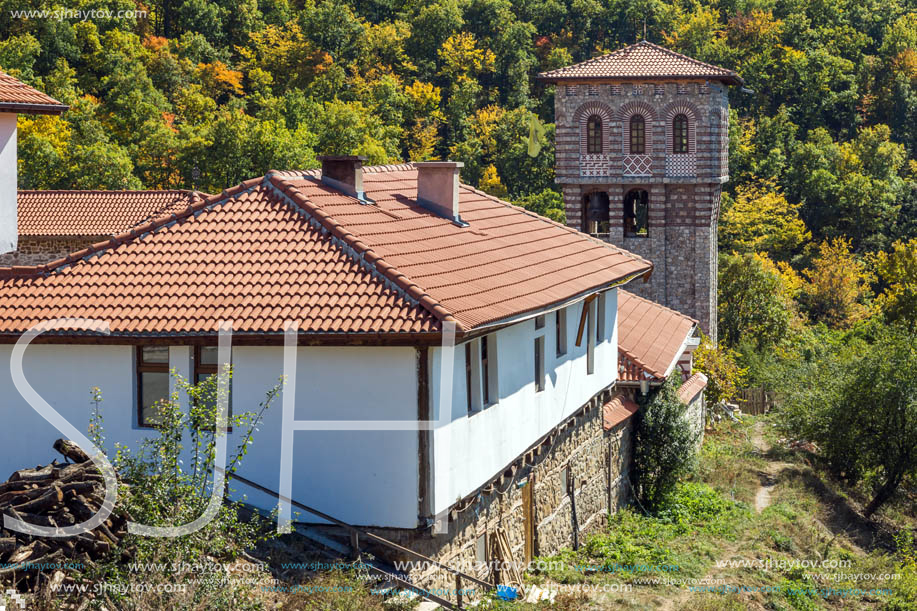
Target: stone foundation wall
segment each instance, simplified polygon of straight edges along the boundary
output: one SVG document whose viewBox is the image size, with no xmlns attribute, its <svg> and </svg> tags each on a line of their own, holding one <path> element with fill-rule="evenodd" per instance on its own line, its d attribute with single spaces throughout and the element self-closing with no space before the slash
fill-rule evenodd
<svg viewBox="0 0 917 611">
<path fill-rule="evenodd" d="M 586 536 L 605 527 L 607 515 L 630 502 L 629 476 L 633 460 L 632 418 L 608 431 L 603 430 L 601 405 L 611 396 L 607 390 L 557 428 L 544 444 L 525 454 L 515 469 L 508 469 L 494 484 L 466 503 L 461 503 L 451 517 L 447 534 L 433 535 L 430 528 L 417 531 L 373 529 L 376 533 L 445 564 L 488 581 L 494 579 L 486 564 L 481 565 L 477 551 L 480 536 L 488 537 L 501 526 L 505 530 L 512 550 L 512 561 L 522 567 L 525 562 L 525 486 L 533 486 L 534 556 L 546 556 L 584 542 Z M 455 588 L 454 577 L 440 569 L 420 567 L 410 573 L 414 584 L 426 588 Z M 379 548 L 377 554 L 390 560 L 412 560 L 407 557 L 397 558 Z"/>
<path fill-rule="evenodd" d="M 103 236 L 91 236 L 89 237 L 19 237 L 17 250 L 12 252 L 0 254 L 0 266 L 29 266 L 42 265 L 63 258 L 72 253 L 83 249 L 95 243 L 108 239 Z"/>
</svg>

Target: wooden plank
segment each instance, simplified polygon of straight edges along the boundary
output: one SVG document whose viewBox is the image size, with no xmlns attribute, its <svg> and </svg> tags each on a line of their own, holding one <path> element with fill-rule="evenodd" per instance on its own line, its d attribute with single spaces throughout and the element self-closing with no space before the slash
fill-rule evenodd
<svg viewBox="0 0 917 611">
<path fill-rule="evenodd" d="M 522 490 L 522 494 L 524 529 L 524 557 L 527 564 L 531 562 L 534 556 L 534 474 L 532 474 Z"/>
</svg>

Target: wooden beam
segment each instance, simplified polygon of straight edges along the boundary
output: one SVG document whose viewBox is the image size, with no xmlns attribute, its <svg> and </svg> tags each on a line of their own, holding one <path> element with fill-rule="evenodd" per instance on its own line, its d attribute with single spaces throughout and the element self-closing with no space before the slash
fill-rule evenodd
<svg viewBox="0 0 917 611">
<path fill-rule="evenodd" d="M 579 323 L 577 335 L 575 344 L 577 347 L 581 346 L 584 332 L 586 325 L 588 312 L 590 307 L 591 302 L 598 296 L 594 294 L 586 298 L 583 302 L 583 307 L 581 317 Z"/>
</svg>

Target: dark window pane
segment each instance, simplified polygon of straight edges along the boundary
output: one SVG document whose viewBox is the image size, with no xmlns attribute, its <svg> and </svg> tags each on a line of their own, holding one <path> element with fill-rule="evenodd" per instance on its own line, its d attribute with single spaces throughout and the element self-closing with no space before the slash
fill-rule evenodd
<svg viewBox="0 0 917 611">
<path fill-rule="evenodd" d="M 645 154 L 645 125 L 644 118 L 640 115 L 634 115 L 630 121 L 630 154 Z"/>
<path fill-rule="evenodd" d="M 677 115 L 673 121 L 673 151 L 676 153 L 688 153 L 688 121 L 686 115 Z"/>
<path fill-rule="evenodd" d="M 211 346 L 200 347 L 200 365 L 218 365 L 218 347 Z"/>
<path fill-rule="evenodd" d="M 217 373 L 212 373 L 208 374 L 200 373 L 196 377 L 196 383 L 199 384 L 210 381 L 207 385 L 206 390 L 202 398 L 211 407 L 215 409 L 216 405 L 216 400 L 218 392 L 218 382 Z M 230 389 L 230 393 L 228 399 L 227 413 L 230 418 L 232 415 L 232 406 L 231 381 L 229 381 Z"/>
<path fill-rule="evenodd" d="M 603 152 L 602 139 L 602 120 L 595 116 L 589 118 L 587 125 L 587 154 L 600 154 Z"/>
<path fill-rule="evenodd" d="M 535 327 L 536 329 L 540 329 L 544 327 L 545 325 L 545 316 L 543 315 L 538 315 L 535 319 Z"/>
<path fill-rule="evenodd" d="M 168 364 L 169 360 L 169 350 L 168 346 L 142 346 L 142 359 L 144 363 Z"/>
<path fill-rule="evenodd" d="M 169 394 L 169 374 L 164 372 L 143 372 L 140 374 L 141 390 L 141 405 L 140 424 L 144 426 L 152 426 L 160 423 L 160 418 L 157 412 L 157 404 L 160 400 L 167 399 Z"/>
</svg>

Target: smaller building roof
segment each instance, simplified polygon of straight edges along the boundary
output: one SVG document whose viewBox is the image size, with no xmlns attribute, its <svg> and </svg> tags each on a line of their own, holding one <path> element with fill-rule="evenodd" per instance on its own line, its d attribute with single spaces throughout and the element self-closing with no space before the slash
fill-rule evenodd
<svg viewBox="0 0 917 611">
<path fill-rule="evenodd" d="M 68 106 L 3 72 L 0 72 L 0 112 L 13 112 L 31 114 L 59 114 L 67 110 Z"/>
<path fill-rule="evenodd" d="M 620 289 L 618 293 L 618 321 L 619 377 L 620 381 L 639 381 L 643 379 L 664 379 L 671 373 L 684 351 L 686 342 L 693 334 L 697 321 L 679 312 Z"/>
<path fill-rule="evenodd" d="M 603 426 L 604 430 L 609 430 L 628 419 L 639 411 L 639 406 L 631 399 L 623 395 L 618 395 L 603 405 Z"/>
<path fill-rule="evenodd" d="M 143 222 L 179 211 L 205 196 L 196 192 L 183 190 L 141 191 L 46 190 L 19 190 L 18 195 L 18 232 L 20 236 L 63 237 L 89 236 L 94 237 L 118 235 Z"/>
<path fill-rule="evenodd" d="M 619 50 L 572 65 L 541 73 L 538 78 L 543 81 L 554 82 L 568 80 L 622 79 L 626 80 L 655 78 L 674 79 L 702 79 L 717 80 L 734 85 L 742 85 L 743 81 L 736 72 L 697 60 L 644 40 Z"/>
<path fill-rule="evenodd" d="M 701 392 L 706 388 L 708 380 L 704 373 L 698 372 L 682 384 L 677 393 L 680 399 L 685 403 L 689 403 Z"/>
</svg>

